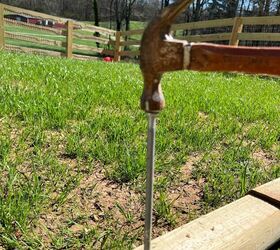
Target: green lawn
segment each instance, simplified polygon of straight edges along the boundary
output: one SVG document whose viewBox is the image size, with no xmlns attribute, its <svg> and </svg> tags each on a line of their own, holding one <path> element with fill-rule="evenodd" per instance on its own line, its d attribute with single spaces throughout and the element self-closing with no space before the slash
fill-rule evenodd
<svg viewBox="0 0 280 250">
<path fill-rule="evenodd" d="M 142 89 L 142 77 L 138 66 L 133 64 L 90 62 L 0 52 L 0 129 L 0 167 L 1 171 L 0 194 L 0 248 L 10 249 L 129 249 L 143 242 L 143 226 L 145 177 L 146 115 L 139 108 L 139 100 Z M 280 79 L 229 74 L 179 72 L 164 75 L 163 85 L 167 106 L 159 115 L 156 150 L 156 173 L 154 221 L 155 236 L 181 225 L 198 216 L 241 197 L 250 189 L 280 176 Z"/>
</svg>

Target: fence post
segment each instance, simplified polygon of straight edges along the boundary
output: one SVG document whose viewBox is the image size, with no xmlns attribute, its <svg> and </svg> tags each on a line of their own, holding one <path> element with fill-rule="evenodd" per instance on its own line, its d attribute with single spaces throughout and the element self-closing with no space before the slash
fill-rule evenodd
<svg viewBox="0 0 280 250">
<path fill-rule="evenodd" d="M 235 17 L 234 20 L 234 24 L 232 30 L 231 36 L 230 39 L 229 44 L 234 46 L 238 46 L 239 43 L 238 36 L 239 33 L 242 33 L 243 25 L 243 21 L 241 17 Z"/>
<path fill-rule="evenodd" d="M 120 55 L 121 48 L 120 44 L 121 40 L 121 32 L 119 31 L 117 31 L 116 34 L 115 48 L 114 55 L 114 62 L 119 62 L 121 58 Z"/>
<path fill-rule="evenodd" d="M 68 58 L 72 58 L 73 56 L 73 21 L 69 20 L 68 22 L 67 20 L 67 31 L 66 42 L 67 40 L 66 45 L 66 57 Z"/>
<path fill-rule="evenodd" d="M 3 49 L 4 49 L 5 45 L 5 36 L 4 21 L 4 7 L 1 3 L 0 6 L 0 50 Z"/>
</svg>

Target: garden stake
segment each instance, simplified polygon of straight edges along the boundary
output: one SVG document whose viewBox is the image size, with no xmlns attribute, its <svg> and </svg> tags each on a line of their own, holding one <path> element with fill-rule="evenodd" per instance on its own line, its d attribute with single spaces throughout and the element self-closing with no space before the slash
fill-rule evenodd
<svg viewBox="0 0 280 250">
<path fill-rule="evenodd" d="M 146 172 L 147 170 L 146 177 L 146 201 L 145 212 L 146 210 L 145 219 L 145 235 L 144 240 L 145 250 L 149 250 L 150 249 L 150 245 L 152 234 L 152 220 L 153 198 L 153 192 L 154 170 L 154 165 L 155 149 L 155 145 L 156 123 L 156 114 L 149 113 L 148 116 L 148 128 L 147 149 L 147 167 Z"/>
<path fill-rule="evenodd" d="M 160 82 L 163 73 L 172 71 L 183 70 L 211 71 L 252 73 L 257 74 L 280 75 L 280 47 L 271 47 L 267 48 L 261 47 L 237 47 L 204 43 L 189 43 L 185 41 L 173 39 L 170 34 L 171 26 L 175 19 L 193 0 L 179 0 L 163 10 L 161 14 L 156 17 L 152 20 L 144 31 L 141 43 L 140 56 L 140 65 L 144 80 L 144 87 L 141 99 L 141 108 L 148 113 L 149 121 L 148 143 L 147 148 L 147 172 L 146 195 L 146 215 L 144 239 L 144 249 L 149 250 L 151 246 L 152 218 L 153 190 L 154 157 L 155 147 L 155 128 L 156 114 L 160 112 L 164 107 L 165 103 Z"/>
</svg>

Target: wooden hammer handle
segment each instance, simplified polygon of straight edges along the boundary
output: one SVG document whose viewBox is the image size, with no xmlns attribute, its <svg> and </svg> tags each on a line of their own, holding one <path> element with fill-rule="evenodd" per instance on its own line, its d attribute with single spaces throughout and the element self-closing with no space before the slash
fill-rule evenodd
<svg viewBox="0 0 280 250">
<path fill-rule="evenodd" d="M 273 75 L 280 76 L 280 48 L 272 47 L 235 47 L 223 45 L 205 44 L 199 43 L 197 44 L 192 44 L 190 51 L 190 63 L 187 68 L 191 70 L 202 71 L 237 72 Z"/>
</svg>

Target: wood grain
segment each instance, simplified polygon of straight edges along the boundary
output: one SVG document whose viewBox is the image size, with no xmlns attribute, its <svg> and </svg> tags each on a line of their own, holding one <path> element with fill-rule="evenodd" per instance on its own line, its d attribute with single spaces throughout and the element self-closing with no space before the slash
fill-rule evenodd
<svg viewBox="0 0 280 250">
<path fill-rule="evenodd" d="M 224 27 L 229 26 L 233 26 L 234 22 L 234 18 L 229 18 L 227 19 L 221 19 L 215 20 L 201 21 L 189 23 L 175 24 L 171 26 L 171 30 L 189 30 L 207 28 Z"/>
<path fill-rule="evenodd" d="M 238 46 L 239 42 L 238 38 L 238 34 L 242 32 L 243 26 L 242 18 L 240 17 L 236 17 L 234 20 L 234 24 L 233 26 L 231 35 L 230 39 L 229 44 L 233 46 Z"/>
<path fill-rule="evenodd" d="M 231 33 L 216 33 L 218 34 L 213 34 L 197 35 L 183 36 L 177 37 L 177 39 L 189 41 L 187 42 L 201 42 L 218 41 L 229 40 L 231 35 Z"/>
<path fill-rule="evenodd" d="M 280 41 L 280 34 L 278 33 L 242 33 L 238 34 L 238 39 L 241 40 L 261 41 Z"/>
<path fill-rule="evenodd" d="M 101 37 L 99 37 L 92 35 L 83 35 L 75 33 L 74 32 L 73 37 L 83 40 L 90 40 L 94 42 L 98 42 L 98 43 L 107 45 L 110 44 L 114 43 L 114 41 L 110 39 Z"/>
<path fill-rule="evenodd" d="M 66 57 L 68 58 L 72 58 L 73 54 L 73 22 L 71 21 L 67 21 L 67 28 L 66 45 Z"/>
<path fill-rule="evenodd" d="M 247 196 L 197 219 L 170 232 L 152 241 L 152 249 L 157 250 L 169 250 L 174 249 L 178 250 L 182 249 L 199 250 L 221 249 L 234 250 L 247 249 L 245 250 L 266 249 L 278 240 L 280 236 L 280 210 L 266 202 L 252 196 L 248 195 Z M 135 250 L 141 250 L 144 246 L 140 246 Z"/>
<path fill-rule="evenodd" d="M 254 74 L 262 74 L 280 76 L 280 48 L 258 47 L 239 47 L 225 46 L 210 44 L 195 44 L 191 46 L 191 62 L 188 69 L 192 70 L 201 71 L 233 72 L 240 72 Z"/>
<path fill-rule="evenodd" d="M 250 191 L 249 194 L 264 200 L 279 208 L 280 210 L 280 178 L 277 179 L 273 181 L 256 188 Z"/>
</svg>

